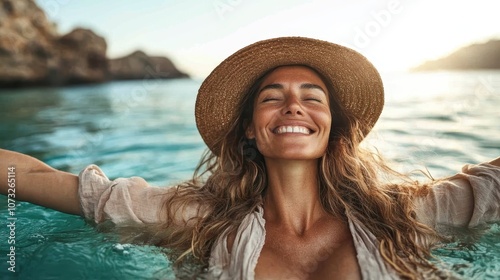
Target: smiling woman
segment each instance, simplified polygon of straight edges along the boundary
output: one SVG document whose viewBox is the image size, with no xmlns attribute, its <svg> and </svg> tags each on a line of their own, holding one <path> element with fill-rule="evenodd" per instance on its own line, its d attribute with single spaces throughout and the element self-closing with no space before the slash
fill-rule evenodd
<svg viewBox="0 0 500 280">
<path fill-rule="evenodd" d="M 340 219 L 333 217 L 320 207 L 316 180 L 310 180 L 318 177 L 318 159 L 323 156 L 330 140 L 332 117 L 329 104 L 330 94 L 325 83 L 317 72 L 305 66 L 282 66 L 272 70 L 264 76 L 255 94 L 250 93 L 250 100 L 254 100 L 253 117 L 248 116 L 251 121 L 246 130 L 247 138 L 256 140 L 257 148 L 264 158 L 268 179 L 267 190 L 263 202 L 266 225 L 266 238 L 271 241 L 263 246 L 255 271 L 257 278 L 279 278 L 285 275 L 293 277 L 318 279 L 327 278 L 332 275 L 345 279 L 358 277 L 359 271 L 356 261 L 356 252 L 346 224 Z M 234 243 L 235 232 L 229 238 L 229 248 Z M 289 257 L 285 262 L 281 257 L 285 255 Z"/>
<path fill-rule="evenodd" d="M 324 153 L 330 133 L 331 121 L 328 92 L 324 83 L 318 75 L 312 69 L 302 66 L 283 66 L 274 70 L 266 76 L 258 90 L 258 96 L 250 98 L 254 100 L 253 119 L 248 126 L 246 133 L 247 138 L 256 139 L 257 147 L 261 154 L 270 159 L 303 159 L 308 158 L 317 159 Z"/>
</svg>

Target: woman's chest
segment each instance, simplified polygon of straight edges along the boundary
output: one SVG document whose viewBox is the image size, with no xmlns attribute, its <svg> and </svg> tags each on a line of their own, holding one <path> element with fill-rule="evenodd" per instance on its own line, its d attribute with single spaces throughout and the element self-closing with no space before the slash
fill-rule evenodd
<svg viewBox="0 0 500 280">
<path fill-rule="evenodd" d="M 361 279 L 361 275 L 356 256 L 356 250 L 349 230 L 347 226 L 335 224 L 331 224 L 319 228 L 315 228 L 307 232 L 301 236 L 287 233 L 287 231 L 271 225 L 266 225 L 266 233 L 265 242 L 259 256 L 255 271 L 255 279 Z"/>
</svg>

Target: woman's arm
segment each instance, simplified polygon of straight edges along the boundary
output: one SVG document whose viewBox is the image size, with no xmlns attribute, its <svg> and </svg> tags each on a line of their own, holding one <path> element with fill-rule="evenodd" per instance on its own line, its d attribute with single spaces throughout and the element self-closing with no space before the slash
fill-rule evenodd
<svg viewBox="0 0 500 280">
<path fill-rule="evenodd" d="M 427 191 L 416 197 L 414 201 L 416 205 L 415 210 L 420 221 L 432 227 L 436 228 L 440 225 L 459 227 L 474 227 L 480 224 L 491 222 L 500 222 L 500 157 L 483 164 L 467 165 L 462 168 L 462 172 L 443 180 L 439 180 Z"/>
<path fill-rule="evenodd" d="M 490 161 L 489 163 L 500 167 L 500 157 L 499 157 L 495 159 Z"/>
<path fill-rule="evenodd" d="M 19 153 L 0 149 L 0 194 L 7 195 L 9 187 L 13 187 L 12 178 L 15 178 L 15 199 L 19 201 L 25 201 L 70 214 L 78 215 L 82 215 L 78 197 L 78 176 L 65 172 L 57 170 L 32 157 Z"/>
</svg>

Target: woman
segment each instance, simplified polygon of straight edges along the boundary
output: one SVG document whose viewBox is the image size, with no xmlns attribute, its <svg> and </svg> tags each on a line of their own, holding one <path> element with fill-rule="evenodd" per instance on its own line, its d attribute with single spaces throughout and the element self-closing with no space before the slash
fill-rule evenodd
<svg viewBox="0 0 500 280">
<path fill-rule="evenodd" d="M 364 57 L 350 49 L 335 44 L 308 38 L 290 37 L 261 41 L 240 50 L 225 60 L 209 75 L 200 88 L 196 105 L 196 120 L 199 131 L 210 150 L 199 165 L 193 180 L 172 188 L 152 188 L 140 177 L 110 181 L 96 165 L 90 165 L 77 176 L 55 170 L 30 157 L 9 151 L 2 151 L 2 169 L 15 165 L 17 177 L 17 198 L 68 213 L 76 214 L 99 223 L 109 220 L 120 226 L 156 226 L 162 237 L 157 244 L 177 249 L 181 260 L 190 254 L 209 266 L 208 273 L 216 279 L 382 279 L 444 277 L 428 260 L 430 247 L 447 226 L 474 226 L 483 223 L 500 220 L 500 158 L 487 163 L 465 166 L 462 173 L 429 185 L 419 185 L 388 169 L 378 157 L 361 149 L 359 144 L 377 121 L 383 106 L 383 86 L 378 72 Z M 7 194 L 6 177 L 1 173 L 1 192 Z M 397 180 L 385 181 L 379 179 L 380 175 L 388 175 Z"/>
</svg>

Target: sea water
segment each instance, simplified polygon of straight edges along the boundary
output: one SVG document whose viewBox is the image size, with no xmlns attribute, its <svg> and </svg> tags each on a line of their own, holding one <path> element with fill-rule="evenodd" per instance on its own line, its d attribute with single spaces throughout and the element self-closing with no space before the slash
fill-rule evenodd
<svg viewBox="0 0 500 280">
<path fill-rule="evenodd" d="M 0 90 L 0 147 L 31 155 L 56 168 L 76 174 L 89 164 L 98 164 L 110 178 L 140 176 L 153 185 L 163 186 L 175 184 L 190 177 L 206 146 L 197 132 L 194 116 L 195 97 L 201 81 L 188 79 L 156 81 L 145 80 L 56 88 L 40 88 Z M 500 72 L 490 71 L 470 72 L 394 73 L 383 75 L 386 91 L 386 104 L 380 120 L 364 144 L 376 148 L 400 171 L 427 170 L 436 178 L 455 174 L 464 164 L 484 162 L 500 155 Z M 10 216 L 7 198 L 0 195 L 0 209 L 2 224 L 0 231 L 0 278 L 15 279 L 175 279 L 171 261 L 160 248 L 122 243 L 111 233 L 99 232 L 80 218 L 23 202 L 16 203 L 14 216 Z M 472 238 L 456 241 L 435 250 L 436 262 L 467 279 L 500 279 L 500 227 L 495 223 Z M 7 227 L 9 217 L 15 217 L 15 274 L 9 271 L 10 238 L 12 231 Z"/>
</svg>

